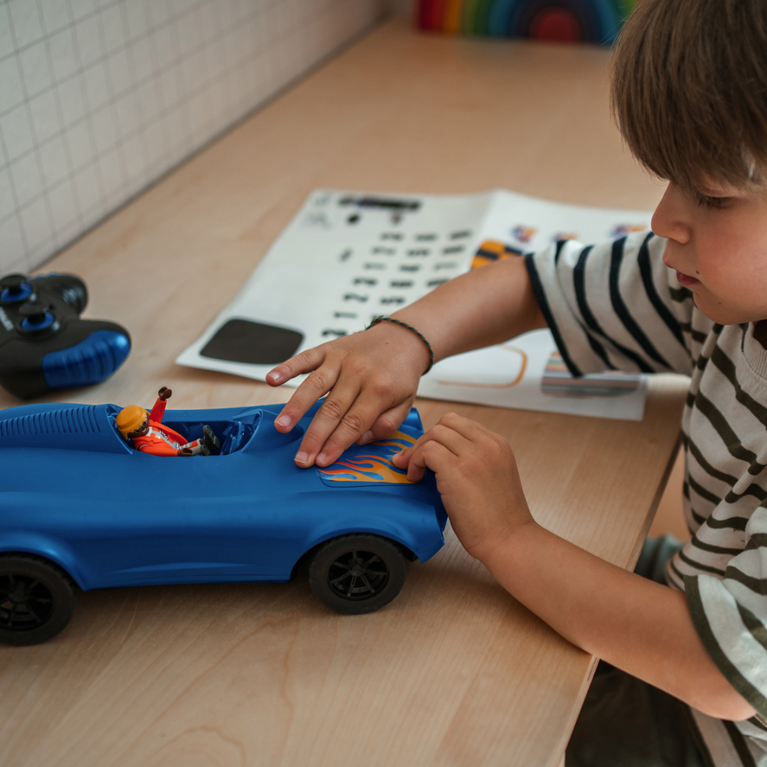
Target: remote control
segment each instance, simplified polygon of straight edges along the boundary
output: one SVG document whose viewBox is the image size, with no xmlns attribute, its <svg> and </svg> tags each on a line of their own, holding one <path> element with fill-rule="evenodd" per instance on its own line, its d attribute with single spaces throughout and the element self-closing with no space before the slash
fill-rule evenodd
<svg viewBox="0 0 767 767">
<path fill-rule="evenodd" d="M 128 332 L 118 324 L 108 321 L 79 319 L 89 296 L 84 282 L 74 275 L 50 275 L 32 278 L 19 274 L 12 274 L 0 279 L 0 384 L 9 392 L 23 399 L 35 397 L 50 391 L 94 384 L 112 375 L 126 359 L 130 351 L 130 338 Z"/>
</svg>

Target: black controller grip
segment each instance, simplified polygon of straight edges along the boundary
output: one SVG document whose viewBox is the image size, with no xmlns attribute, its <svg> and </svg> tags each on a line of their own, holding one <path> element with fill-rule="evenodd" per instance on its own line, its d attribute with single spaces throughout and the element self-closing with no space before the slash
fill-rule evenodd
<svg viewBox="0 0 767 767">
<path fill-rule="evenodd" d="M 12 338 L 0 348 L 0 385 L 12 394 L 24 399 L 40 396 L 51 390 L 65 389 L 95 384 L 113 374 L 127 357 L 130 351 L 130 338 L 126 330 L 116 323 L 82 320 L 69 325 L 66 333 L 39 343 L 20 337 Z"/>
</svg>

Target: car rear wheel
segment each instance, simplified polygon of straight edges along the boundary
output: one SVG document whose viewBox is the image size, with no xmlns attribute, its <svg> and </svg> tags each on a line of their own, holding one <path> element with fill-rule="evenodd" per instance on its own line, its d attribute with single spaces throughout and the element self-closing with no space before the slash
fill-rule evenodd
<svg viewBox="0 0 767 767">
<path fill-rule="evenodd" d="M 42 559 L 27 554 L 1 554 L 0 559 L 0 642 L 16 646 L 36 644 L 50 639 L 65 628 L 71 620 L 76 601 L 76 587 L 67 574 L 56 566 Z"/>
<path fill-rule="evenodd" d="M 375 611 L 392 601 L 400 591 L 406 579 L 406 559 L 399 547 L 388 539 L 370 534 L 351 534 L 332 539 L 321 545 L 313 556 L 309 571 L 309 583 L 316 597 L 328 607 L 343 614 L 359 614 Z"/>
</svg>

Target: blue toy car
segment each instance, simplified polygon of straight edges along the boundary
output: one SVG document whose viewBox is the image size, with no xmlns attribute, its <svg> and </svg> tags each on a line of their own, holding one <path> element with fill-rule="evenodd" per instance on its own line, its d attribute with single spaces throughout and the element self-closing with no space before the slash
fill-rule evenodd
<svg viewBox="0 0 767 767">
<path fill-rule="evenodd" d="M 293 460 L 297 444 L 316 410 L 316 405 L 287 435 L 277 431 L 273 421 L 283 406 L 168 411 L 162 422 L 190 440 L 202 437 L 204 425 L 209 425 L 220 441 L 220 449 L 207 457 L 159 457 L 138 452 L 119 433 L 114 422 L 121 409 L 113 405 L 39 404 L 0 410 L 0 642 L 17 645 L 39 643 L 59 633 L 72 618 L 77 590 L 153 584 L 230 582 L 287 582 L 301 563 L 308 561 L 310 586 L 322 603 L 344 614 L 374 611 L 394 599 L 404 583 L 407 560 L 427 561 L 443 546 L 446 515 L 432 474 L 412 485 L 390 456 L 414 443 L 424 430 L 414 409 L 392 439 L 350 448 L 338 462 L 327 468 L 298 469 Z"/>
</svg>

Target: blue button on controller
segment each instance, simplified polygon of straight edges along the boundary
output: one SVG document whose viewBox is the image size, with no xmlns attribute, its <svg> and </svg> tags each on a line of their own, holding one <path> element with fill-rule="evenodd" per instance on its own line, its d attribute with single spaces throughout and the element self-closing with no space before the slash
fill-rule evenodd
<svg viewBox="0 0 767 767">
<path fill-rule="evenodd" d="M 49 312 L 45 312 L 39 315 L 40 319 L 36 321 L 29 317 L 24 317 L 20 324 L 21 330 L 30 331 L 38 331 L 49 327 L 54 324 L 55 318 L 53 314 Z"/>
<path fill-rule="evenodd" d="M 63 389 L 77 386 L 90 385 L 101 381 L 114 373 L 126 359 L 130 351 L 130 341 L 127 336 L 114 331 L 99 330 L 92 333 L 88 338 L 71 348 L 46 354 L 42 360 L 43 378 L 50 389 Z"/>
<path fill-rule="evenodd" d="M 0 301 L 7 303 L 14 303 L 24 301 L 33 293 L 32 286 L 27 283 L 23 283 L 16 291 L 6 288 L 0 292 Z"/>
</svg>

